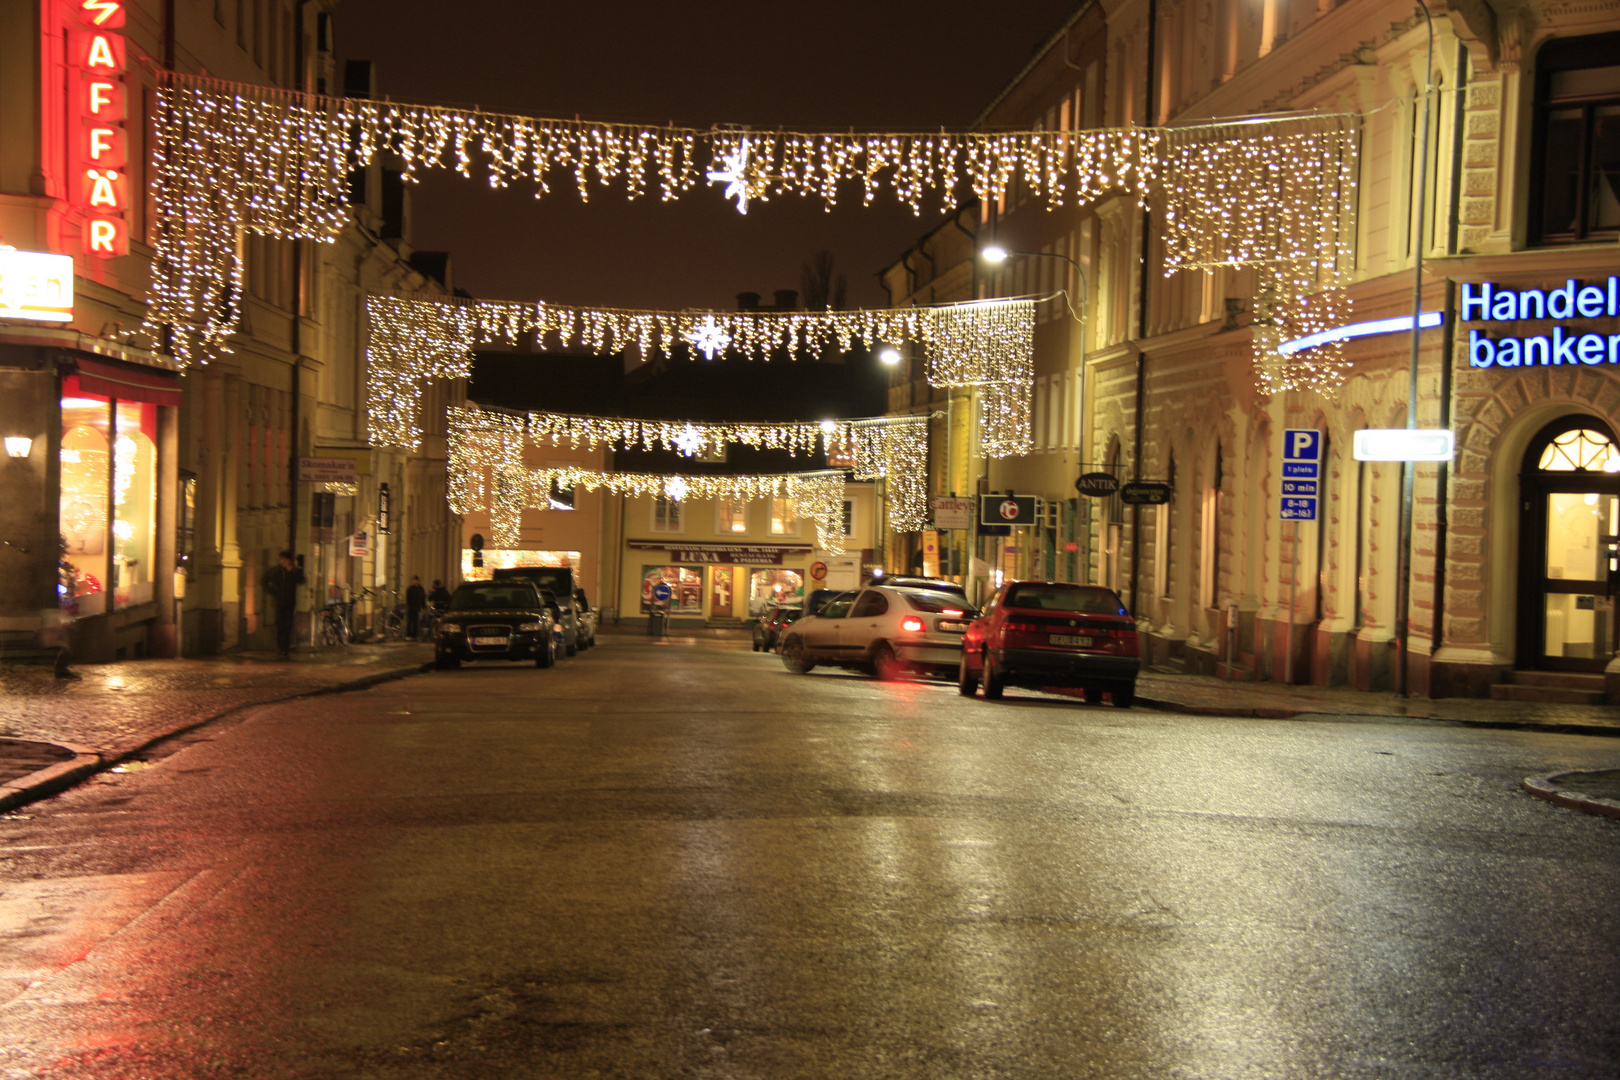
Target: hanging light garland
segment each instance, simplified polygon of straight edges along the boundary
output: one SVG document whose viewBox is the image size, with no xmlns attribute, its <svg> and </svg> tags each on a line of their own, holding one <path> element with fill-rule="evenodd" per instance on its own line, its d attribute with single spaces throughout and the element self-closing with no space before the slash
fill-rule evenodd
<svg viewBox="0 0 1620 1080">
<path fill-rule="evenodd" d="M 1350 371 L 1340 342 L 1308 351 L 1310 356 L 1284 356 L 1276 349 L 1282 342 L 1348 323 L 1351 303 L 1345 290 L 1354 271 L 1356 132 L 1346 117 L 1294 118 L 1284 124 L 1220 124 L 1165 130 L 1160 148 L 1159 175 L 1164 222 L 1165 272 L 1253 266 L 1257 275 L 1253 330 L 1255 369 L 1262 392 L 1309 388 L 1331 396 Z"/>
<path fill-rule="evenodd" d="M 420 411 L 425 379 L 470 376 L 474 348 L 486 343 L 514 344 L 527 333 L 602 354 L 629 349 L 666 352 L 711 328 L 726 336 L 732 350 L 759 361 L 779 353 L 815 355 L 829 345 L 847 352 L 858 340 L 872 345 L 910 341 L 923 346 L 932 358 L 928 376 L 933 386 L 984 386 L 987 423 L 981 427 L 982 450 L 995 458 L 1028 451 L 1030 444 L 1030 398 L 1033 392 L 1033 338 L 1035 300 L 1000 300 L 936 307 L 810 312 L 722 312 L 576 308 L 542 303 L 373 296 L 366 302 L 370 328 L 367 394 L 371 444 L 416 449 L 421 441 Z M 666 447 L 675 433 L 658 430 L 657 437 Z"/>
<path fill-rule="evenodd" d="M 777 497 L 795 499 L 798 516 L 817 525 L 818 546 L 834 555 L 843 553 L 842 508 L 846 486 L 842 471 L 747 475 L 674 475 L 643 473 L 602 473 L 575 467 L 529 470 L 524 465 L 525 417 L 474 408 L 453 407 L 449 410 L 448 469 L 448 502 L 458 516 L 482 509 L 489 511 L 495 548 L 516 548 L 521 543 L 521 511 L 525 508 L 548 509 L 554 485 L 638 497 L 754 500 Z"/>
<path fill-rule="evenodd" d="M 532 445 L 638 450 L 669 449 L 689 457 L 717 456 L 729 445 L 785 450 L 796 456 L 824 452 L 829 459 L 849 458 L 855 478 L 888 480 L 888 523 L 895 532 L 918 532 L 927 522 L 926 477 L 929 429 L 929 416 L 895 416 L 866 419 L 792 423 L 712 422 L 626 419 L 551 413 L 529 412 L 526 429 Z"/>
<path fill-rule="evenodd" d="M 1140 204 L 1161 203 L 1167 224 L 1168 272 L 1217 264 L 1273 267 L 1262 323 L 1279 327 L 1277 339 L 1302 336 L 1328 315 L 1315 293 L 1335 287 L 1354 229 L 1347 226 L 1357 144 L 1354 117 L 1307 115 L 1188 129 L 1136 128 L 1030 132 L 824 133 L 612 124 L 537 118 L 313 95 L 160 70 L 157 77 L 152 178 L 155 263 L 146 331 L 168 327 L 174 355 L 183 363 L 202 362 L 227 348 L 239 320 L 242 268 L 237 242 L 243 234 L 331 241 L 346 223 L 347 176 L 386 153 L 400 160 L 407 181 L 426 169 L 449 168 L 470 179 L 476 168 L 494 189 L 526 180 L 539 198 L 561 174 L 584 200 L 597 188 L 620 184 L 631 199 L 655 190 L 668 202 L 705 183 L 719 186 L 744 212 L 750 203 L 780 196 L 819 198 L 830 209 L 850 186 L 869 204 L 884 185 L 919 215 L 928 202 L 949 210 L 965 185 L 983 203 L 1000 199 L 1015 181 L 1050 207 L 1086 203 L 1120 192 L 1134 192 Z M 692 343 L 710 352 L 737 344 L 718 320 Z M 1279 362 L 1269 338 L 1258 337 L 1263 382 Z M 1294 364 L 1322 364 L 1324 349 Z"/>
</svg>

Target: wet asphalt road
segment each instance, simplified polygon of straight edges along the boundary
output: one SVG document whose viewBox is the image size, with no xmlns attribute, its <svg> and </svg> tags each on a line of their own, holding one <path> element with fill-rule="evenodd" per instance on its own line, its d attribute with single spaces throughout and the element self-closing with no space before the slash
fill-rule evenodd
<svg viewBox="0 0 1620 1080">
<path fill-rule="evenodd" d="M 0 820 L 0 1075 L 109 1078 L 701 1077 L 706 1078 L 1613 1077 L 1620 1073 L 1620 824 L 1550 806 L 1518 791 L 1526 774 L 1620 766 L 1620 740 L 1392 722 L 1239 720 L 1116 710 L 1012 691 L 1004 704 L 962 700 L 944 684 L 882 684 L 840 673 L 788 676 L 774 657 L 712 648 L 611 643 L 547 672 L 513 666 L 431 674 L 348 695 L 270 706 L 206 729 L 150 761 Z"/>
</svg>

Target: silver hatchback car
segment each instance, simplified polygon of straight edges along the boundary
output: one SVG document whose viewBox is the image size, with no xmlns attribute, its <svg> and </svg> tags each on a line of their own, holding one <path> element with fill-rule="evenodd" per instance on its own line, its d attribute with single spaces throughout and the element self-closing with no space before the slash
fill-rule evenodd
<svg viewBox="0 0 1620 1080">
<path fill-rule="evenodd" d="M 862 670 L 889 681 L 910 672 L 955 676 L 959 666 L 963 634 L 977 613 L 960 593 L 913 587 L 870 586 L 858 591 L 843 593 L 826 602 L 816 615 L 803 617 L 786 628 L 780 650 L 785 667 L 796 673 L 807 673 L 819 664 Z"/>
</svg>

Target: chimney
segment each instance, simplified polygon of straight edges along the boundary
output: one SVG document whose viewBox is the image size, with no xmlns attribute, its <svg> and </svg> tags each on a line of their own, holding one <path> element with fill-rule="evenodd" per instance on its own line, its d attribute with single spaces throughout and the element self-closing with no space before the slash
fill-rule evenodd
<svg viewBox="0 0 1620 1080">
<path fill-rule="evenodd" d="M 784 312 L 797 310 L 798 304 L 798 291 L 789 289 L 780 289 L 774 291 L 775 299 L 775 306 L 774 310 Z"/>
<path fill-rule="evenodd" d="M 759 310 L 760 294 L 753 292 L 739 292 L 736 298 L 738 311 L 742 312 Z"/>
</svg>

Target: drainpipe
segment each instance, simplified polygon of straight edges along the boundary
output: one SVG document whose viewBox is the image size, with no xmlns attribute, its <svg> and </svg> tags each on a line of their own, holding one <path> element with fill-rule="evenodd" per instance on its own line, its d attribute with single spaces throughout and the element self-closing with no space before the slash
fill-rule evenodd
<svg viewBox="0 0 1620 1080">
<path fill-rule="evenodd" d="M 1144 346 L 1149 333 L 1148 292 L 1150 279 L 1149 258 L 1151 235 L 1151 215 L 1144 205 L 1142 213 L 1140 273 L 1139 280 L 1139 343 L 1136 356 L 1136 388 L 1133 479 L 1142 480 L 1142 468 L 1147 356 Z M 1156 22 L 1157 0 L 1149 0 L 1147 12 L 1145 120 L 1148 127 L 1157 124 L 1156 81 Z M 1130 587 L 1130 608 L 1134 616 L 1141 617 L 1138 594 L 1141 546 L 1141 505 L 1132 504 L 1132 523 Z"/>
</svg>

